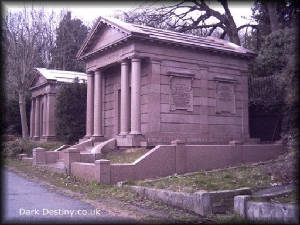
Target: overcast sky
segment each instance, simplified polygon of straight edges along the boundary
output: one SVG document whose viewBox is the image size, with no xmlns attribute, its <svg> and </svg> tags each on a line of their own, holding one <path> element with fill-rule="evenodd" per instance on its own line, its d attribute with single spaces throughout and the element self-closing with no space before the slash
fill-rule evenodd
<svg viewBox="0 0 300 225">
<path fill-rule="evenodd" d="M 112 16 L 116 13 L 122 11 L 128 11 L 138 7 L 149 6 L 149 1 L 137 1 L 119 2 L 115 1 L 107 2 L 91 2 L 85 1 L 85 4 L 80 3 L 76 2 L 73 3 L 68 1 L 60 3 L 47 2 L 45 1 L 29 3 L 26 0 L 26 6 L 42 7 L 48 10 L 53 10 L 58 13 L 62 10 L 70 10 L 72 13 L 72 17 L 81 19 L 86 25 L 91 26 L 93 21 L 100 16 Z M 229 2 L 229 7 L 234 18 L 238 26 L 250 21 L 248 21 L 242 18 L 243 17 L 250 18 L 251 14 L 251 8 L 253 5 L 253 1 L 248 1 L 244 2 Z M 14 11 L 19 10 L 23 8 L 25 3 L 23 2 L 12 2 L 2 1 L 5 10 L 10 11 Z M 224 11 L 218 2 L 210 4 L 212 8 L 221 12 L 222 14 Z"/>
</svg>

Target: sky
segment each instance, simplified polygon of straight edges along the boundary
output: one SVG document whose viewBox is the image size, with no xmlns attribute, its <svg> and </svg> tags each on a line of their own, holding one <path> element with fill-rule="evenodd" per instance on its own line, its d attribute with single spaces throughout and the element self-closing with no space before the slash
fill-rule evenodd
<svg viewBox="0 0 300 225">
<path fill-rule="evenodd" d="M 72 17 L 80 19 L 84 22 L 85 25 L 91 26 L 97 17 L 102 16 L 113 16 L 115 12 L 128 11 L 138 7 L 142 7 L 152 5 L 147 1 L 117 2 L 118 1 L 102 2 L 90 2 L 86 1 L 85 4 L 80 3 L 76 2 L 73 3 L 68 1 L 60 3 L 56 2 L 49 2 L 45 1 L 37 2 L 30 2 L 26 1 L 26 3 L 22 2 L 13 2 L 3 1 L 2 3 L 5 9 L 13 12 L 22 9 L 24 5 L 29 6 L 34 5 L 34 7 L 41 7 L 49 11 L 53 10 L 59 14 L 60 10 L 70 10 L 72 13 Z M 238 26 L 250 22 L 242 18 L 243 17 L 250 18 L 251 14 L 251 8 L 253 4 L 253 1 L 237 2 L 229 2 L 229 7 L 234 18 Z M 221 6 L 217 2 L 209 5 L 217 11 L 224 12 Z"/>
</svg>

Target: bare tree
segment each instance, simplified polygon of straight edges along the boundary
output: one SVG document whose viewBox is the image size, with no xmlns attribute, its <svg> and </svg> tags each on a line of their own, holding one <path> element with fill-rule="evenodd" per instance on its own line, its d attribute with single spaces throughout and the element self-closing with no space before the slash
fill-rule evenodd
<svg viewBox="0 0 300 225">
<path fill-rule="evenodd" d="M 6 82 L 9 86 L 9 88 L 15 89 L 18 93 L 22 130 L 22 137 L 27 140 L 28 136 L 28 129 L 25 104 L 25 97 L 32 83 L 34 77 L 33 68 L 37 66 L 44 66 L 50 61 L 48 51 L 52 41 L 49 37 L 49 32 L 51 32 L 51 26 L 49 29 L 49 24 L 51 23 L 43 10 L 28 9 L 24 8 L 22 11 L 15 13 L 10 13 L 6 15 L 3 21 L 3 39 L 4 60 L 5 62 L 4 67 L 6 78 Z"/>
<path fill-rule="evenodd" d="M 249 27 L 256 29 L 257 25 L 248 23 L 240 26 L 237 26 L 230 11 L 227 0 L 220 0 L 218 1 L 224 10 L 224 14 L 213 9 L 203 0 L 184 0 L 175 4 L 164 6 L 157 8 L 148 8 L 136 10 L 124 14 L 124 19 L 129 22 L 161 28 L 165 28 L 181 32 L 188 33 L 199 34 L 205 36 L 213 35 L 213 33 L 219 33 L 223 40 L 226 36 L 232 42 L 240 45 L 241 43 L 238 32 L 243 29 Z"/>
</svg>

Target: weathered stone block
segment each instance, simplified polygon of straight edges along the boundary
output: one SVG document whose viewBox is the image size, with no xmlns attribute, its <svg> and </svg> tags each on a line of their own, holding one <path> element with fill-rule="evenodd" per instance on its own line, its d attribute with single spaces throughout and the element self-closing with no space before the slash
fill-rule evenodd
<svg viewBox="0 0 300 225">
<path fill-rule="evenodd" d="M 234 197 L 234 212 L 243 218 L 246 218 L 246 206 L 247 200 L 248 202 L 251 198 L 251 196 L 250 195 L 238 195 Z"/>
<path fill-rule="evenodd" d="M 204 216 L 211 215 L 212 213 L 211 202 L 209 193 L 205 191 L 199 191 L 195 193 L 194 194 L 194 211 L 199 214 Z"/>
</svg>

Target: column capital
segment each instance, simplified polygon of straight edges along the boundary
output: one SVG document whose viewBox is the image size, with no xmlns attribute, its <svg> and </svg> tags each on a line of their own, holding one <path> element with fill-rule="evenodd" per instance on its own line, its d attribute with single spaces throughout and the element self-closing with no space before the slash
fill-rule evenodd
<svg viewBox="0 0 300 225">
<path fill-rule="evenodd" d="M 142 60 L 140 59 L 144 58 L 136 53 L 131 54 L 133 55 L 126 57 L 132 61 L 133 60 Z"/>
<path fill-rule="evenodd" d="M 98 68 L 94 71 L 94 75 L 96 75 L 97 73 L 97 75 L 101 74 L 103 69 L 102 68 Z"/>
<path fill-rule="evenodd" d="M 87 76 L 93 76 L 94 75 L 94 71 L 90 70 L 88 71 L 86 71 Z"/>
<path fill-rule="evenodd" d="M 141 62 L 141 58 L 136 57 L 132 57 L 134 58 L 131 58 L 131 62 Z"/>
<path fill-rule="evenodd" d="M 124 59 L 120 60 L 121 65 L 128 65 L 130 63 L 129 59 L 125 58 L 127 59 Z"/>
</svg>

